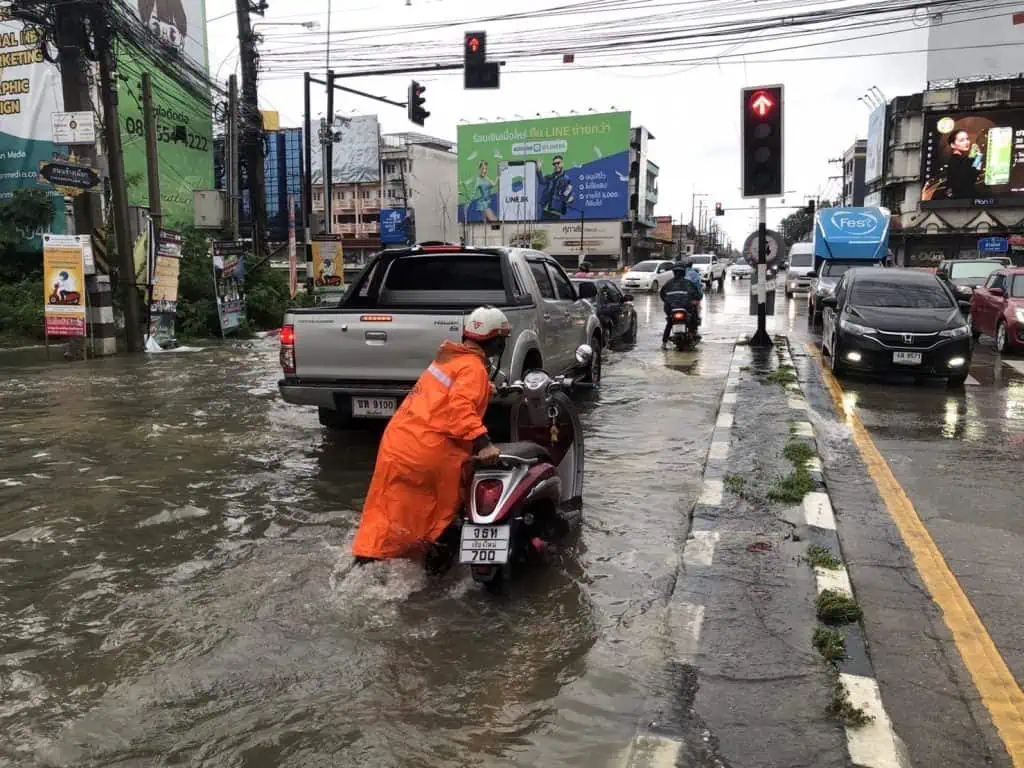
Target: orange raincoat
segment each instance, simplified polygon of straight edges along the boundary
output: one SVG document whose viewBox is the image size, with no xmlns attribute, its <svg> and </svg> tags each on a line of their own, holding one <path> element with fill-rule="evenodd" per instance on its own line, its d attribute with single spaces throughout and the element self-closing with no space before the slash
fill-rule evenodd
<svg viewBox="0 0 1024 768">
<path fill-rule="evenodd" d="M 353 545 L 353 554 L 358 557 L 383 559 L 413 556 L 426 544 L 436 541 L 454 518 L 461 500 L 461 480 L 463 464 L 472 454 L 472 442 L 487 432 L 482 422 L 491 391 L 485 355 L 481 351 L 462 344 L 446 341 L 441 347 L 434 361 L 422 375 L 386 428 L 379 449 L 373 476 Z"/>
</svg>

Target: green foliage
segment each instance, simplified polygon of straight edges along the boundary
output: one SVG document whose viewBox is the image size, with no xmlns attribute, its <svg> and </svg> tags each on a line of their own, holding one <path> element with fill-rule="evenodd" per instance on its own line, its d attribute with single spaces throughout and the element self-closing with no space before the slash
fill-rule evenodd
<svg viewBox="0 0 1024 768">
<path fill-rule="evenodd" d="M 787 248 L 794 243 L 810 239 L 813 227 L 814 216 L 804 208 L 800 208 L 793 213 L 783 218 L 780 224 L 780 233 L 783 237 Z M 826 208 L 831 207 L 830 203 L 824 201 L 819 204 L 819 208 Z"/>
<path fill-rule="evenodd" d="M 807 551 L 807 557 L 808 561 L 812 567 L 818 567 L 830 570 L 837 570 L 842 567 L 842 563 L 832 552 L 829 548 L 824 547 L 817 545 L 811 545 Z"/>
<path fill-rule="evenodd" d="M 827 624 L 835 625 L 855 622 L 861 618 L 861 610 L 853 598 L 844 594 L 831 590 L 824 590 L 818 596 L 816 602 L 816 610 L 818 619 Z"/>
<path fill-rule="evenodd" d="M 815 630 L 812 641 L 813 645 L 827 662 L 836 662 L 845 658 L 845 639 L 842 633 L 836 630 L 831 629 L 819 626 Z"/>
<path fill-rule="evenodd" d="M 41 259 L 39 254 L 26 253 L 21 250 L 27 233 L 36 231 L 46 227 L 51 221 L 53 214 L 53 201 L 44 190 L 35 188 L 16 190 L 10 200 L 0 202 L 0 282 L 17 282 L 34 275 L 41 274 Z"/>
<path fill-rule="evenodd" d="M 809 444 L 803 441 L 794 439 L 787 443 L 782 454 L 796 466 L 804 465 L 811 459 L 815 457 L 815 451 Z"/>
<path fill-rule="evenodd" d="M 43 314 L 44 306 L 42 280 L 34 277 L 11 283 L 0 282 L 0 337 L 15 341 L 40 340 L 44 338 Z"/>
<path fill-rule="evenodd" d="M 768 498 L 773 501 L 792 504 L 799 503 L 806 494 L 814 490 L 814 481 L 805 467 L 799 465 L 793 472 L 785 476 L 777 478 L 768 492 Z"/>
</svg>

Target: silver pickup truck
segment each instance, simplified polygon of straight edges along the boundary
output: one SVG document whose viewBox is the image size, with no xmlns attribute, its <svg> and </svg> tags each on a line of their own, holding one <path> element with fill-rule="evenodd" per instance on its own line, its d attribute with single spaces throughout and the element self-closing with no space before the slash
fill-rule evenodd
<svg viewBox="0 0 1024 768">
<path fill-rule="evenodd" d="M 519 379 L 526 370 L 543 367 L 554 374 L 572 367 L 577 346 L 586 342 L 595 349 L 590 376 L 596 383 L 601 372 L 602 329 L 587 296 L 579 294 L 558 263 L 544 252 L 515 248 L 480 248 L 433 244 L 381 251 L 362 272 L 336 307 L 293 310 L 287 313 L 282 329 L 280 357 L 283 375 L 278 387 L 284 402 L 318 408 L 321 425 L 343 429 L 354 419 L 389 419 L 445 339 L 460 341 L 464 315 L 480 304 L 501 307 L 513 327 L 496 381 Z"/>
</svg>

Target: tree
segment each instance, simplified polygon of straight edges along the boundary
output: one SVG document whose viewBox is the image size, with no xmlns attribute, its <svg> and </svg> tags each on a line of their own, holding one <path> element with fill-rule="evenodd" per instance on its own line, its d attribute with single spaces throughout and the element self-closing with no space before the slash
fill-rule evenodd
<svg viewBox="0 0 1024 768">
<path fill-rule="evenodd" d="M 46 191 L 37 188 L 17 189 L 10 200 L 0 202 L 0 282 L 15 282 L 41 271 L 41 261 L 38 254 L 29 252 L 23 247 L 29 234 L 42 230 L 49 224 L 53 216 L 53 203 Z"/>
<path fill-rule="evenodd" d="M 805 208 L 801 208 L 782 219 L 780 226 L 781 233 L 785 241 L 787 248 L 794 243 L 809 239 L 814 225 L 814 216 Z M 832 207 L 829 202 L 821 202 L 818 207 L 824 208 Z"/>
</svg>

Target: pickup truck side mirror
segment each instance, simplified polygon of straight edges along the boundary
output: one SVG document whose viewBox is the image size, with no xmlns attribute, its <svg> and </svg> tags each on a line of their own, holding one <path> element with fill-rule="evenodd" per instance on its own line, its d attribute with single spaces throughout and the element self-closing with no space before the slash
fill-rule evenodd
<svg viewBox="0 0 1024 768">
<path fill-rule="evenodd" d="M 1002 297 L 1005 295 L 1003 289 L 998 287 L 994 287 L 989 289 L 990 295 L 998 297 Z"/>
<path fill-rule="evenodd" d="M 597 295 L 597 290 L 596 285 L 592 282 L 586 281 L 588 282 L 582 282 L 576 285 L 578 295 L 582 299 L 594 299 Z"/>
</svg>

